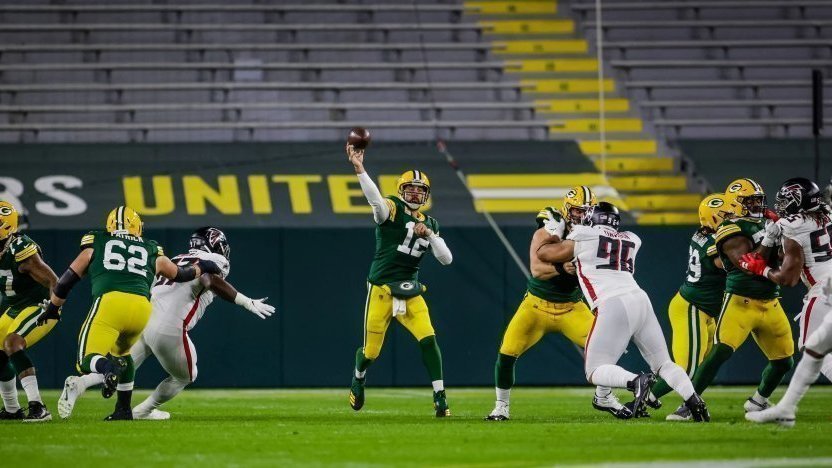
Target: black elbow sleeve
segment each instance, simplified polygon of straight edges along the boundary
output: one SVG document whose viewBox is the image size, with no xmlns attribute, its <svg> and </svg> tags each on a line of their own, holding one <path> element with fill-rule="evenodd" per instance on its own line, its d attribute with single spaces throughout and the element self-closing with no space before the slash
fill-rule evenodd
<svg viewBox="0 0 832 468">
<path fill-rule="evenodd" d="M 196 276 L 196 269 L 192 266 L 187 266 L 185 267 L 178 267 L 176 276 L 173 279 L 173 281 L 178 283 L 185 282 L 193 280 Z"/>
<path fill-rule="evenodd" d="M 66 299 L 72 288 L 80 281 L 80 277 L 70 268 L 65 271 L 56 284 L 53 291 L 56 297 L 62 299 Z"/>
</svg>

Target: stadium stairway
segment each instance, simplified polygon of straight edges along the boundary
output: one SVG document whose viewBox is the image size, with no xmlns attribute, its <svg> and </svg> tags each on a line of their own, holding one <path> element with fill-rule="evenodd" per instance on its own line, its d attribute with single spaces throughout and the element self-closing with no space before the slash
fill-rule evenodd
<svg viewBox="0 0 832 468">
<path fill-rule="evenodd" d="M 621 91 L 621 85 L 609 76 L 603 80 L 606 141 L 600 139 L 601 122 L 597 55 L 592 54 L 590 44 L 567 13 L 558 11 L 559 3 L 552 1 L 531 0 L 491 1 L 465 1 L 466 14 L 475 18 L 491 40 L 494 54 L 506 60 L 506 73 L 518 75 L 524 85 L 522 93 L 534 102 L 537 115 L 549 120 L 549 139 L 577 141 L 581 151 L 605 177 L 604 182 L 613 188 L 617 203 L 633 214 L 639 224 L 698 224 L 696 211 L 701 195 L 683 169 L 683 161 L 650 133 L 648 126 Z"/>
</svg>

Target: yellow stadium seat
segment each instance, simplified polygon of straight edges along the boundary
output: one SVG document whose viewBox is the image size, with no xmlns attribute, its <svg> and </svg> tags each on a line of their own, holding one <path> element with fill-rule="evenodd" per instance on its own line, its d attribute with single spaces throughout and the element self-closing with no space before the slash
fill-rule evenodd
<svg viewBox="0 0 832 468">
<path fill-rule="evenodd" d="M 687 181 L 685 176 L 617 176 L 613 177 L 609 177 L 610 184 L 618 190 L 629 192 L 670 191 L 684 191 L 687 187 Z"/>
<path fill-rule="evenodd" d="M 643 213 L 636 216 L 637 223 L 640 225 L 698 225 L 699 223 L 698 215 L 694 212 L 687 213 L 673 212 L 668 212 L 666 213 Z"/>
<path fill-rule="evenodd" d="M 599 90 L 599 81 L 596 79 L 564 79 L 542 80 L 525 79 L 521 81 L 521 86 L 528 89 L 529 92 L 538 93 L 561 94 L 578 93 L 597 93 Z M 615 92 L 615 87 L 614 80 L 606 79 L 603 82 L 605 92 Z"/>
<path fill-rule="evenodd" d="M 604 159 L 597 158 L 593 161 L 596 167 L 600 170 L 604 170 L 607 172 L 669 172 L 674 170 L 674 159 L 669 157 L 608 157 Z"/>
<path fill-rule="evenodd" d="M 511 35 L 512 34 L 570 34 L 574 32 L 575 26 L 573 20 L 558 19 L 553 20 L 515 20 L 493 21 L 481 21 L 478 23 L 486 33 Z"/>
<path fill-rule="evenodd" d="M 627 203 L 631 210 L 648 211 L 686 210 L 695 211 L 701 199 L 701 195 L 693 193 L 680 193 L 678 194 L 656 194 L 630 195 L 625 197 Z"/>
<path fill-rule="evenodd" d="M 546 73 L 550 72 L 555 73 L 580 72 L 597 72 L 598 68 L 598 63 L 596 59 L 592 58 L 569 58 L 567 59 L 539 60 L 538 59 L 522 60 L 507 62 L 506 70 L 510 72 L 529 73 Z"/>
<path fill-rule="evenodd" d="M 657 151 L 657 142 L 654 140 L 607 140 L 605 144 L 607 155 L 655 154 Z M 579 142 L 579 146 L 582 152 L 587 155 L 597 155 L 601 153 L 601 141 L 586 140 Z"/>
<path fill-rule="evenodd" d="M 497 41 L 493 42 L 494 53 L 501 54 L 583 54 L 588 52 L 588 44 L 586 40 L 580 39 L 564 39 L 562 40 L 525 40 Z"/>
<path fill-rule="evenodd" d="M 535 100 L 535 106 L 538 111 L 556 113 L 599 113 L 600 101 L 597 99 L 558 99 L 556 100 Z M 617 112 L 627 112 L 629 109 L 629 100 L 622 98 L 605 99 L 605 111 L 610 113 Z"/>
<path fill-rule="evenodd" d="M 564 125 L 551 127 L 549 132 L 562 133 L 594 133 L 600 131 L 600 123 L 599 119 L 568 119 L 563 121 Z M 605 132 L 641 132 L 643 128 L 642 120 L 638 118 L 609 118 L 604 120 Z"/>
<path fill-rule="evenodd" d="M 537 14 L 553 14 L 557 13 L 557 1 L 533 1 L 525 0 L 523 1 L 466 1 L 464 5 L 467 13 L 487 15 Z"/>
</svg>

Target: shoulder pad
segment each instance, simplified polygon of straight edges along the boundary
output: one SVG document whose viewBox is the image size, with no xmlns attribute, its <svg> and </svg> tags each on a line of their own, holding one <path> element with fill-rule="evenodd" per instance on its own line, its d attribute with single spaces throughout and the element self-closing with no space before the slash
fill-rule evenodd
<svg viewBox="0 0 832 468">
<path fill-rule="evenodd" d="M 12 239 L 9 249 L 14 256 L 16 262 L 20 262 L 38 253 L 39 249 L 38 245 L 27 236 L 25 235 L 19 235 Z"/>
<path fill-rule="evenodd" d="M 91 248 L 96 236 L 100 233 L 96 231 L 90 231 L 82 237 L 80 244 L 81 249 L 89 247 Z"/>
<path fill-rule="evenodd" d="M 735 235 L 741 235 L 742 231 L 741 227 L 732 220 L 728 220 L 722 223 L 714 236 L 715 243 L 719 243 L 724 240 Z"/>
</svg>

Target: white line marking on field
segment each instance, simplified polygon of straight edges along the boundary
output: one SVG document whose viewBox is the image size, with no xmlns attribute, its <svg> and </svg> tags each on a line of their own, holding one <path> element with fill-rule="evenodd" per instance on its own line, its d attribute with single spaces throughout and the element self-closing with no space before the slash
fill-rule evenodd
<svg viewBox="0 0 832 468">
<path fill-rule="evenodd" d="M 657 467 L 662 468 L 755 468 L 832 465 L 832 458 L 784 458 L 766 459 L 762 458 L 734 459 L 704 460 L 684 462 L 686 461 L 650 461 L 619 463 L 605 463 L 588 465 L 584 464 L 578 465 L 567 465 L 571 467 L 591 467 L 626 468 Z"/>
</svg>

